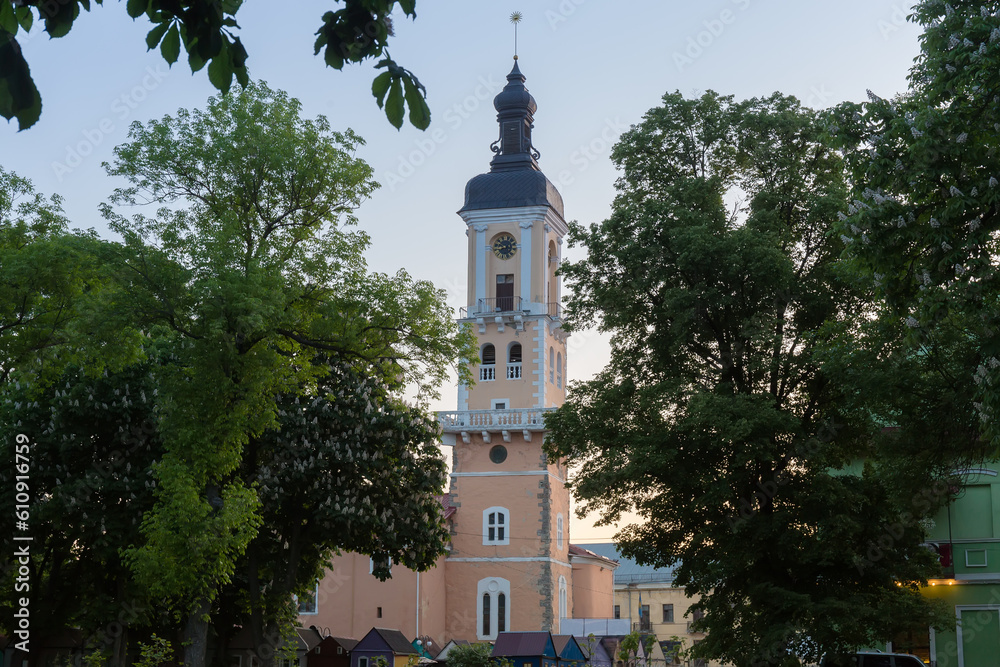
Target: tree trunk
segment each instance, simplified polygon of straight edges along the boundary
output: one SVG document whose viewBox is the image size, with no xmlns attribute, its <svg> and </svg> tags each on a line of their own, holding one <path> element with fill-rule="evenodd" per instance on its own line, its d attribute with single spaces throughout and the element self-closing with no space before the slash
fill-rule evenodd
<svg viewBox="0 0 1000 667">
<path fill-rule="evenodd" d="M 205 667 L 207 650 L 207 639 L 208 635 L 210 603 L 207 599 L 201 599 L 189 614 L 184 633 L 184 667 Z"/>
</svg>

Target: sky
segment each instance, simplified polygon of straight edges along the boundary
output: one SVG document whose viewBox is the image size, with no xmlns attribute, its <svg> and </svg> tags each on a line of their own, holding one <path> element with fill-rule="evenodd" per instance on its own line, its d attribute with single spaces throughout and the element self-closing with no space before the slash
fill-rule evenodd
<svg viewBox="0 0 1000 667">
<path fill-rule="evenodd" d="M 445 290 L 451 307 L 466 305 L 466 224 L 455 212 L 462 206 L 465 182 L 487 169 L 498 130 L 492 103 L 513 63 L 514 32 L 508 16 L 516 10 L 524 15 L 517 34 L 519 66 L 538 105 L 533 136 L 541 168 L 562 192 L 567 220 L 588 224 L 602 221 L 610 214 L 617 174 L 608 157 L 615 140 L 668 92 L 679 91 L 689 97 L 711 90 L 745 99 L 781 91 L 817 109 L 866 98 L 866 88 L 885 98 L 905 90 L 907 72 L 918 51 L 919 29 L 906 21 L 910 3 L 899 0 L 419 0 L 416 21 L 396 16 L 390 56 L 415 74 L 426 87 L 433 122 L 427 131 L 392 128 L 372 97 L 373 62 L 333 71 L 313 54 L 314 33 L 333 0 L 298 0 L 289 3 L 247 2 L 238 14 L 239 34 L 248 52 L 250 75 L 302 101 L 304 117 L 326 116 L 334 129 L 351 128 L 367 140 L 358 155 L 371 164 L 382 187 L 358 210 L 359 224 L 372 238 L 367 260 L 373 270 L 392 273 L 402 269 Z M 43 99 L 42 117 L 34 127 L 18 133 L 16 123 L 0 124 L 0 166 L 31 180 L 39 192 L 61 194 L 72 227 L 91 228 L 112 238 L 97 208 L 121 182 L 107 176 L 100 163 L 111 160 L 113 147 L 127 140 L 129 124 L 201 106 L 215 93 L 204 70 L 192 75 L 183 58 L 170 69 L 155 50 L 147 53 L 144 38 L 150 24 L 128 19 L 123 2 L 109 1 L 80 16 L 69 35 L 52 41 L 38 26 L 19 40 Z M 608 336 L 586 329 L 569 339 L 569 381 L 588 379 L 608 362 Z M 586 518 L 570 524 L 574 543 L 607 540 L 615 532 Z M 435 409 L 455 410 L 458 397 L 454 385 L 445 387 Z M 570 261 L 584 255 L 578 247 L 563 252 Z"/>
</svg>

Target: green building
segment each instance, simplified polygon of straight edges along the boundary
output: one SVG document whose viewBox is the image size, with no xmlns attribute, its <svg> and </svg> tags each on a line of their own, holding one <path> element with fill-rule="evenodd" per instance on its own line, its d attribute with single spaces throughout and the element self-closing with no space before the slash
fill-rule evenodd
<svg viewBox="0 0 1000 667">
<path fill-rule="evenodd" d="M 956 494 L 950 503 L 937 514 L 928 536 L 929 543 L 941 556 L 943 578 L 931 580 L 923 592 L 929 597 L 944 600 L 954 611 L 954 626 L 898 638 L 890 648 L 915 654 L 929 664 L 939 667 L 1000 667 L 1000 479 L 997 475 L 1000 463 L 993 462 L 961 473 L 964 481 L 962 488 L 947 490 Z"/>
</svg>

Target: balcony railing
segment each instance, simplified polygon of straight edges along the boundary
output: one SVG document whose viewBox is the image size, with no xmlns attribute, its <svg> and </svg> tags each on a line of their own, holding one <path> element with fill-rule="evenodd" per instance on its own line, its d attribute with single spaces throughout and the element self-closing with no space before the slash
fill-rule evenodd
<svg viewBox="0 0 1000 667">
<path fill-rule="evenodd" d="M 544 414 L 554 411 L 555 408 L 534 409 L 476 410 L 437 412 L 437 418 L 445 432 L 458 432 L 468 430 L 544 430 Z"/>
<path fill-rule="evenodd" d="M 480 381 L 487 382 L 495 380 L 495 365 L 491 364 L 485 364 L 479 366 L 480 372 Z"/>
<path fill-rule="evenodd" d="M 460 314 L 461 318 L 480 316 L 480 315 L 509 313 L 522 311 L 522 298 L 518 296 L 511 296 L 507 297 L 489 298 L 478 299 L 475 306 L 467 308 L 460 308 Z"/>
<path fill-rule="evenodd" d="M 506 376 L 508 380 L 521 379 L 522 375 L 522 364 L 519 362 L 515 363 L 507 363 L 507 374 Z"/>
</svg>

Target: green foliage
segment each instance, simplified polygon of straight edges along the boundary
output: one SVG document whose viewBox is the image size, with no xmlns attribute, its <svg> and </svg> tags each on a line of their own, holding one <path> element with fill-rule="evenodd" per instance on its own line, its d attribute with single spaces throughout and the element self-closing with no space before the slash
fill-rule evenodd
<svg viewBox="0 0 1000 667">
<path fill-rule="evenodd" d="M 854 193 L 837 230 L 847 241 L 857 269 L 884 300 L 890 318 L 905 323 L 903 340 L 910 355 L 922 355 L 959 392 L 972 391 L 972 401 L 962 397 L 953 408 L 976 421 L 984 442 L 962 430 L 960 440 L 970 458 L 996 453 L 1000 447 L 1000 273 L 996 270 L 1000 248 L 1000 138 L 1000 2 L 922 0 L 913 7 L 912 19 L 922 27 L 921 51 L 910 73 L 908 92 L 894 99 L 883 99 L 870 92 L 867 104 L 842 104 L 829 115 L 828 128 L 844 151 L 851 170 Z"/>
<path fill-rule="evenodd" d="M 798 658 L 817 660 L 827 650 L 872 644 L 888 638 L 905 623 L 934 617 L 916 588 L 936 567 L 917 519 L 945 502 L 943 493 L 924 501 L 919 491 L 930 486 L 935 471 L 898 467 L 877 419 L 857 406 L 855 386 L 836 383 L 823 366 L 839 337 L 872 314 L 866 291 L 840 277 L 837 260 L 844 246 L 831 231 L 837 212 L 846 207 L 845 169 L 839 155 L 827 147 L 817 114 L 781 94 L 742 102 L 710 92 L 695 100 L 668 93 L 614 148 L 613 159 L 622 172 L 611 218 L 599 225 L 571 227 L 571 243 L 586 245 L 588 258 L 562 267 L 575 289 L 568 306 L 571 327 L 594 323 L 612 334 L 612 361 L 594 380 L 572 386 L 566 404 L 548 419 L 550 455 L 567 456 L 579 471 L 573 484 L 582 512 L 598 511 L 604 523 L 617 522 L 627 510 L 637 512 L 644 522 L 627 526 L 616 536 L 624 554 L 656 566 L 676 565 L 676 583 L 701 600 L 694 606 L 707 614 L 697 624 L 708 634 L 691 655 L 739 664 L 781 664 Z"/>
<path fill-rule="evenodd" d="M 475 643 L 467 645 L 458 645 L 453 647 L 449 652 L 447 658 L 447 663 L 449 667 L 496 667 L 497 663 L 492 656 L 492 645 L 485 642 L 483 643 Z"/>
<path fill-rule="evenodd" d="M 145 16 L 153 26 L 146 36 L 146 46 L 151 50 L 159 46 L 162 57 L 171 65 L 179 59 L 182 44 L 192 73 L 208 65 L 208 79 L 219 91 L 228 92 L 234 78 L 243 87 L 249 83 L 248 54 L 236 32 L 239 28 L 236 18 L 243 0 L 126 0 L 126 11 L 133 20 Z M 346 63 L 359 63 L 371 58 L 382 58 L 377 67 L 387 67 L 394 91 L 406 90 L 406 95 L 390 93 L 385 109 L 390 122 L 398 128 L 402 125 L 403 99 L 409 107 L 411 124 L 425 130 L 430 121 L 430 112 L 425 100 L 426 92 L 415 76 L 390 58 L 387 49 L 392 32 L 391 14 L 397 3 L 407 17 L 415 18 L 415 0 L 342 0 L 344 8 L 324 13 L 315 44 L 316 55 L 322 50 L 326 64 L 340 70 Z M 9 120 L 16 117 L 22 130 L 32 126 L 41 114 L 41 98 L 16 38 L 20 30 L 29 31 L 36 13 L 51 38 L 63 37 L 69 33 L 82 8 L 90 11 L 90 0 L 62 0 L 58 2 L 0 0 L 0 114 Z M 386 95 L 375 94 L 381 109 Z M 96 4 L 103 5 L 103 0 L 94 0 Z"/>
<path fill-rule="evenodd" d="M 173 649 L 169 641 L 154 634 L 153 634 L 149 643 L 139 642 L 140 654 L 139 659 L 134 663 L 136 667 L 160 667 L 167 664 L 172 664 L 173 656 Z"/>
</svg>

